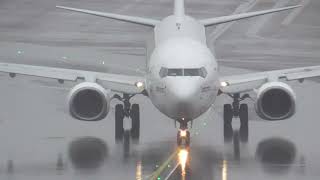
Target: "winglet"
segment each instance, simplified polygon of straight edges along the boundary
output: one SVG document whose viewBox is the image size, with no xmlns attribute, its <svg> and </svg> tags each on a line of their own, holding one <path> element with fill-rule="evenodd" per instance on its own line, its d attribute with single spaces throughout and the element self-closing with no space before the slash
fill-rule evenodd
<svg viewBox="0 0 320 180">
<path fill-rule="evenodd" d="M 295 6 L 290 6 L 282 8 L 273 9 L 260 11 L 244 13 L 240 14 L 236 14 L 232 15 L 219 17 L 206 19 L 199 21 L 205 26 L 209 26 L 216 25 L 229 22 L 253 17 L 268 14 L 283 11 L 301 7 L 303 5 L 297 5 Z"/>
<path fill-rule="evenodd" d="M 62 6 L 56 6 L 56 8 L 58 8 L 73 11 L 88 14 L 103 17 L 120 21 L 128 22 L 141 25 L 155 27 L 160 21 L 152 19 L 145 18 L 139 17 L 129 16 L 116 14 L 110 13 L 101 12 L 89 10 L 83 9 L 74 8 Z"/>
</svg>

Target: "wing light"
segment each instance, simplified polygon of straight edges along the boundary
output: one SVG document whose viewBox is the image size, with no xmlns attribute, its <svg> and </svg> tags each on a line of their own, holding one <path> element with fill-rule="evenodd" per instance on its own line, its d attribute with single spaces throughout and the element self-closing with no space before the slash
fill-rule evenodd
<svg viewBox="0 0 320 180">
<path fill-rule="evenodd" d="M 135 85 L 136 87 L 140 89 L 144 89 L 144 83 L 139 81 L 140 82 L 136 82 Z"/>
<path fill-rule="evenodd" d="M 229 86 L 229 83 L 225 81 L 221 81 L 223 82 L 220 82 L 220 85 L 223 87 Z"/>
</svg>

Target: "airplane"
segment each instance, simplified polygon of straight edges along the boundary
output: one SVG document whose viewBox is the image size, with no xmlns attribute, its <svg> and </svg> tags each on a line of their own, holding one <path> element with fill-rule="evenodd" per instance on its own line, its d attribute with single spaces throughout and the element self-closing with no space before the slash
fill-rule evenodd
<svg viewBox="0 0 320 180">
<path fill-rule="evenodd" d="M 159 111 L 179 124 L 177 136 L 177 146 L 190 147 L 190 136 L 189 127 L 193 121 L 210 109 L 218 96 L 227 95 L 232 98 L 232 103 L 224 104 L 224 138 L 226 142 L 233 138 L 228 134 L 234 117 L 239 117 L 241 124 L 241 129 L 248 130 L 248 105 L 240 101 L 250 97 L 248 93 L 253 91 L 256 96 L 255 109 L 257 114 L 264 120 L 273 121 L 288 119 L 295 114 L 296 106 L 296 94 L 287 82 L 296 80 L 302 82 L 307 78 L 320 76 L 320 66 L 303 67 L 229 76 L 219 76 L 218 65 L 214 52 L 209 49 L 205 32 L 207 27 L 244 19 L 297 8 L 301 5 L 237 14 L 198 20 L 185 14 L 185 0 L 174 0 L 174 10 L 173 14 L 161 20 L 108 13 L 61 6 L 56 6 L 58 8 L 140 25 L 146 27 L 153 28 L 153 36 L 147 43 L 147 69 L 144 75 L 138 76 L 60 68 L 8 63 L 0 63 L 0 72 L 8 73 L 12 78 L 18 75 L 24 75 L 55 79 L 60 83 L 67 81 L 72 81 L 76 84 L 70 91 L 68 97 L 68 106 L 70 115 L 77 120 L 88 121 L 101 121 L 109 114 L 111 99 L 120 101 L 115 107 L 115 142 L 122 142 L 126 132 L 128 132 L 131 139 L 138 141 L 140 136 L 140 109 L 139 104 L 131 104 L 131 98 L 136 95 L 141 94 L 150 99 L 152 103 Z M 132 121 L 130 131 L 124 131 L 124 117 Z M 243 141 L 247 141 L 248 134 L 244 133 Z M 111 96 L 112 92 L 116 95 Z"/>
</svg>

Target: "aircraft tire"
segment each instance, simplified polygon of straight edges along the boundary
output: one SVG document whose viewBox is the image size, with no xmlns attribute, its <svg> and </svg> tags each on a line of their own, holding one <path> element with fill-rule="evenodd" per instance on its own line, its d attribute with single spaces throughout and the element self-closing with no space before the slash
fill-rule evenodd
<svg viewBox="0 0 320 180">
<path fill-rule="evenodd" d="M 127 157 L 129 156 L 130 150 L 130 132 L 131 131 L 128 130 L 124 131 L 124 136 L 123 134 L 124 138 L 123 147 L 124 156 Z"/>
<path fill-rule="evenodd" d="M 115 139 L 117 143 L 121 142 L 123 140 L 124 132 L 123 124 L 124 116 L 124 112 L 123 105 L 121 104 L 117 104 L 115 108 Z"/>
<path fill-rule="evenodd" d="M 232 124 L 230 123 L 228 124 L 224 124 L 224 142 L 227 143 L 232 142 L 233 136 L 233 131 Z"/>
<path fill-rule="evenodd" d="M 233 116 L 233 112 L 231 104 L 225 104 L 224 107 L 224 124 L 231 124 Z"/>
<path fill-rule="evenodd" d="M 240 107 L 239 115 L 241 124 L 240 127 L 240 141 L 243 142 L 248 142 L 249 131 L 248 122 L 248 105 L 246 104 L 241 104 Z"/>
<path fill-rule="evenodd" d="M 140 109 L 138 104 L 133 104 L 131 110 L 131 116 L 130 114 L 132 122 L 131 135 L 132 139 L 137 142 L 138 140 L 139 142 L 140 134 Z"/>
<path fill-rule="evenodd" d="M 246 104 L 241 104 L 240 106 L 239 115 L 241 124 L 248 124 L 248 105 Z"/>
<path fill-rule="evenodd" d="M 232 124 L 233 112 L 231 104 L 225 104 L 224 107 L 224 142 L 231 142 L 233 138 L 233 131 Z"/>
</svg>

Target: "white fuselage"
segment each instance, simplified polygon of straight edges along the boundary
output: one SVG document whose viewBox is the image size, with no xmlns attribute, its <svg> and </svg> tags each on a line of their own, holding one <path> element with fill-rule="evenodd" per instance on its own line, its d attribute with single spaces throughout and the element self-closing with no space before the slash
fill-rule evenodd
<svg viewBox="0 0 320 180">
<path fill-rule="evenodd" d="M 176 120 L 184 120 L 188 121 L 193 120 L 201 115 L 208 110 L 214 101 L 219 91 L 218 70 L 218 66 L 214 55 L 208 47 L 206 42 L 205 27 L 196 20 L 188 16 L 178 17 L 173 15 L 166 18 L 158 25 L 154 28 L 154 46 L 149 55 L 147 81 L 147 90 L 153 104 L 163 113 L 169 117 Z"/>
<path fill-rule="evenodd" d="M 301 5 L 292 6 L 281 8 L 252 12 L 236 14 L 225 16 L 203 19 L 199 21 L 185 14 L 185 0 L 174 0 L 174 10 L 173 15 L 167 17 L 161 21 L 153 19 L 109 13 L 95 11 L 61 6 L 56 6 L 59 8 L 82 13 L 103 17 L 150 27 L 154 27 L 154 33 L 147 43 L 147 66 L 146 83 L 134 81 L 137 88 L 132 93 L 141 93 L 140 90 L 146 90 L 153 104 L 163 113 L 169 117 L 177 121 L 187 122 L 195 119 L 208 110 L 213 103 L 219 92 L 220 86 L 218 74 L 218 66 L 213 52 L 211 52 L 207 45 L 205 29 L 207 27 L 253 17 L 287 10 L 301 7 Z M 185 123 L 181 123 L 183 128 L 187 128 Z M 221 85 L 229 85 L 229 82 L 225 82 Z M 45 75 L 51 78 L 47 73 Z M 253 88 L 245 88 L 249 90 Z M 9 68 L 5 67 L 6 71 Z M 130 80 L 130 85 L 133 85 Z M 92 81 L 91 75 L 90 80 Z"/>
</svg>

